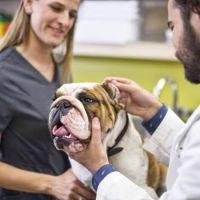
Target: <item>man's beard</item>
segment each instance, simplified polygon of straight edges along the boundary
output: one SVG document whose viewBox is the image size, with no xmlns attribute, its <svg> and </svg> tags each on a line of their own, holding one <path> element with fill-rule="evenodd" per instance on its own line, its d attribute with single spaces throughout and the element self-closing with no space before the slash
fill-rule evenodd
<svg viewBox="0 0 200 200">
<path fill-rule="evenodd" d="M 183 37 L 181 41 L 181 45 L 177 51 L 176 53 L 176 57 L 181 61 L 184 67 L 185 71 L 185 77 L 191 82 L 196 84 L 200 83 L 200 41 L 196 35 L 194 31 L 188 21 L 188 24 L 185 24 L 184 30 L 185 29 Z"/>
</svg>

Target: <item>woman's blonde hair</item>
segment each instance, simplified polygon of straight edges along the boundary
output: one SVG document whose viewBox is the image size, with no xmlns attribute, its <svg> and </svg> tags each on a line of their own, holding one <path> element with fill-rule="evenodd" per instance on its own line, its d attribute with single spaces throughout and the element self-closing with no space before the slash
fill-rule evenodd
<svg viewBox="0 0 200 200">
<path fill-rule="evenodd" d="M 0 46 L 0 52 L 5 49 L 11 46 L 14 46 L 20 44 L 28 39 L 28 35 L 30 28 L 30 18 L 25 11 L 23 4 L 23 1 L 21 1 L 13 19 L 6 33 L 2 39 Z M 72 59 L 73 45 L 74 32 L 76 21 L 75 21 L 73 26 L 69 32 L 65 41 L 66 47 L 64 51 L 64 55 L 59 63 L 55 62 L 61 66 L 62 66 L 61 75 L 61 83 L 63 83 L 71 81 L 71 75 L 70 64 Z"/>
</svg>

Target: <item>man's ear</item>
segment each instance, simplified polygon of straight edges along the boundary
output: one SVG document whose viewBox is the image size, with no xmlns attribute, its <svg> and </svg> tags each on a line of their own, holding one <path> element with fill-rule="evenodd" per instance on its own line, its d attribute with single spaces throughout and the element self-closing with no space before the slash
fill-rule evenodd
<svg viewBox="0 0 200 200">
<path fill-rule="evenodd" d="M 33 0 L 23 0 L 23 3 L 26 14 L 30 15 L 31 13 L 32 15 L 32 4 Z"/>
</svg>

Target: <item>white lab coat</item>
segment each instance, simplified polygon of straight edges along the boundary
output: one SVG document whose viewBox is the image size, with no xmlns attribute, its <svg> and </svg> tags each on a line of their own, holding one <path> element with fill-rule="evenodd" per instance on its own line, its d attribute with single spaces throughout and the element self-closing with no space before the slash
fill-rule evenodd
<svg viewBox="0 0 200 200">
<path fill-rule="evenodd" d="M 150 151 L 159 159 L 169 165 L 167 180 L 167 191 L 158 200 L 200 200 L 200 107 L 198 107 L 185 125 L 170 109 L 169 109 L 165 117 L 159 126 L 154 133 L 150 140 L 143 146 Z M 142 189 L 129 180 L 120 173 L 118 172 L 113 172 L 105 177 L 99 185 L 97 192 L 97 200 L 152 200 L 152 198 Z"/>
</svg>

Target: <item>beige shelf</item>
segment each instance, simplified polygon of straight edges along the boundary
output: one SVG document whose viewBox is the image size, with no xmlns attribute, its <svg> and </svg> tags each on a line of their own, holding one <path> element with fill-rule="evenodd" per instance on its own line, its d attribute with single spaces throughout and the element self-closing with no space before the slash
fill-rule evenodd
<svg viewBox="0 0 200 200">
<path fill-rule="evenodd" d="M 74 51 L 74 55 L 77 56 L 82 56 L 103 57 L 108 57 L 127 58 L 150 59 L 163 60 L 177 60 L 175 56 L 174 55 L 175 51 L 172 45 L 167 44 L 163 43 L 145 42 L 139 42 L 132 44 L 115 46 L 113 45 L 99 45 L 79 44 L 75 44 Z"/>
<path fill-rule="evenodd" d="M 175 51 L 172 45 L 164 44 L 165 43 L 144 42 L 139 42 L 137 43 L 125 45 L 99 45 L 79 44 L 75 44 L 74 49 L 74 55 L 77 56 L 101 57 L 125 58 L 132 59 L 130 58 L 137 59 L 143 59 L 162 60 L 177 61 L 177 59 L 175 56 Z"/>
</svg>

